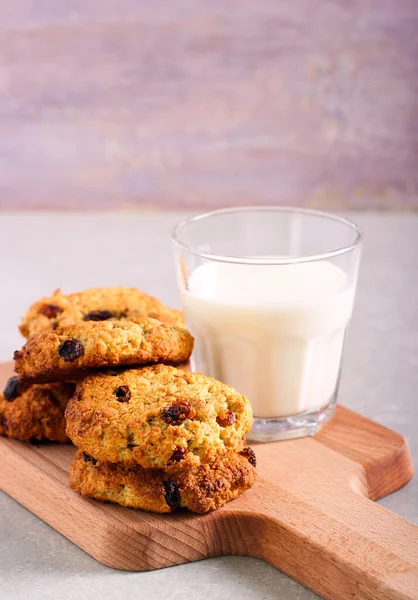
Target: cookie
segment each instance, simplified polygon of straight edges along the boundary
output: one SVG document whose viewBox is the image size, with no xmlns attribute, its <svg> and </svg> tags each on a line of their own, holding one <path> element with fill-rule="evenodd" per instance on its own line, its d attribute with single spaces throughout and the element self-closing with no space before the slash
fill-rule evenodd
<svg viewBox="0 0 418 600">
<path fill-rule="evenodd" d="M 118 320 L 133 320 L 145 317 L 155 318 L 167 324 L 182 326 L 184 322 L 180 311 L 166 307 L 161 301 L 135 288 L 115 287 L 113 288 L 105 288 L 91 289 L 78 293 L 63 295 L 60 290 L 55 291 L 53 295 L 36 301 L 28 310 L 21 322 L 20 331 L 26 337 L 41 332 L 55 329 L 60 326 L 65 326 L 80 322 Z"/>
<path fill-rule="evenodd" d="M 164 324 L 155 319 L 143 318 L 136 323 L 128 321 L 83 322 L 60 327 L 53 331 L 48 331 L 31 336 L 22 349 L 15 352 L 15 368 L 21 380 L 42 383 L 53 381 L 79 379 L 90 370 L 122 366 L 160 363 L 179 364 L 188 360 L 193 350 L 193 338 L 185 328 Z"/>
<path fill-rule="evenodd" d="M 70 442 L 65 432 L 65 423 L 64 412 L 67 404 L 75 389 L 75 385 L 68 383 L 58 383 L 43 385 L 35 385 L 22 390 L 19 385 L 17 377 L 11 377 L 8 382 L 3 393 L 0 394 L 0 434 L 24 441 L 39 441 L 48 440 L 58 442 Z"/>
<path fill-rule="evenodd" d="M 239 454 L 230 452 L 211 464 L 200 465 L 190 470 L 179 468 L 169 474 L 160 469 L 144 469 L 140 467 L 127 467 L 120 465 L 97 461 L 80 450 L 76 453 L 70 472 L 70 484 L 73 489 L 85 496 L 130 507 L 158 513 L 169 513 L 181 508 L 186 508 L 195 513 L 204 513 L 215 510 L 235 498 L 253 485 L 256 475 L 254 453 L 249 448 L 247 453 Z M 249 455 L 254 458 L 253 462 L 248 460 Z"/>
<path fill-rule="evenodd" d="M 74 396 L 66 409 L 67 434 L 78 447 L 96 459 L 106 462 L 140 465 L 144 468 L 171 468 L 179 465 L 191 467 L 211 462 L 229 451 L 240 451 L 244 446 L 243 436 L 250 431 L 252 423 L 252 412 L 248 400 L 232 388 L 207 376 L 164 365 L 157 365 L 113 374 L 103 373 L 92 375 L 79 382 Z"/>
</svg>

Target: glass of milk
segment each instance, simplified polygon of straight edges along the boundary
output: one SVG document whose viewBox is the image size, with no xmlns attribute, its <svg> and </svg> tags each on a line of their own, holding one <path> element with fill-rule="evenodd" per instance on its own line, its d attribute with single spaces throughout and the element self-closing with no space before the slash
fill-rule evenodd
<svg viewBox="0 0 418 600">
<path fill-rule="evenodd" d="M 180 223 L 174 230 L 179 285 L 186 322 L 195 339 L 192 369 L 209 375 L 234 387 L 250 400 L 255 420 L 250 439 L 268 441 L 312 435 L 333 415 L 337 398 L 345 333 L 352 314 L 361 250 L 362 232 L 355 224 L 342 217 L 310 210 L 280 207 L 244 207 L 209 212 Z"/>
</svg>

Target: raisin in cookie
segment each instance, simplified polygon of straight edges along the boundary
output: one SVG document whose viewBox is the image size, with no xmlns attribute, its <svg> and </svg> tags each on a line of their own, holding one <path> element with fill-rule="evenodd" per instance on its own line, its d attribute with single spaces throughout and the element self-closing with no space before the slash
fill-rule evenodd
<svg viewBox="0 0 418 600">
<path fill-rule="evenodd" d="M 78 383 L 76 391 L 66 410 L 67 434 L 78 447 L 96 459 L 106 462 L 140 465 L 144 468 L 171 468 L 179 465 L 190 467 L 211 462 L 228 451 L 240 451 L 244 446 L 243 436 L 250 431 L 252 423 L 252 412 L 248 400 L 230 387 L 207 376 L 164 365 L 158 365 L 113 374 L 103 373 L 92 375 Z"/>
<path fill-rule="evenodd" d="M 168 324 L 183 326 L 184 322 L 181 312 L 167 307 L 157 299 L 135 288 L 115 287 L 113 288 L 105 288 L 91 289 L 78 293 L 63 295 L 60 290 L 55 291 L 53 295 L 36 301 L 28 310 L 21 322 L 20 331 L 25 337 L 62 326 L 85 321 L 130 320 L 146 317 L 155 318 Z"/>
<path fill-rule="evenodd" d="M 65 433 L 65 423 L 64 412 L 67 404 L 75 389 L 75 385 L 70 383 L 58 383 L 43 385 L 34 385 L 22 390 L 16 377 L 11 377 L 8 382 L 3 392 L 0 396 L 0 434 L 24 441 L 38 441 L 47 440 L 59 442 L 70 442 Z"/>
<path fill-rule="evenodd" d="M 202 464 L 190 470 L 178 468 L 169 474 L 160 469 L 144 469 L 140 467 L 130 467 L 98 461 L 80 450 L 76 453 L 70 472 L 70 486 L 82 495 L 104 501 L 109 501 L 129 507 L 160 513 L 166 513 L 182 508 L 186 508 L 193 512 L 202 513 L 215 510 L 236 497 L 252 486 L 255 480 L 255 456 L 252 450 L 248 448 L 248 452 L 241 454 L 230 452 L 211 464 Z M 248 460 L 249 455 L 254 460 Z"/>
<path fill-rule="evenodd" d="M 155 319 L 143 318 L 136 323 L 127 321 L 93 322 L 76 323 L 31 336 L 22 349 L 15 352 L 15 369 L 20 376 L 20 380 L 40 383 L 81 378 L 88 370 L 122 366 L 160 363 L 179 364 L 188 360 L 193 350 L 193 338 L 186 329 L 161 323 Z"/>
</svg>

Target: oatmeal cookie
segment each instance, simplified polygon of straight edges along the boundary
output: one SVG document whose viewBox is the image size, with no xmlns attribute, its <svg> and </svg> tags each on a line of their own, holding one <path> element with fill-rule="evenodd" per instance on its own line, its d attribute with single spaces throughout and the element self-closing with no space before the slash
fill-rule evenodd
<svg viewBox="0 0 418 600">
<path fill-rule="evenodd" d="M 24 441 L 40 441 L 47 440 L 59 442 L 70 442 L 65 433 L 65 423 L 64 412 L 67 404 L 75 389 L 75 384 L 67 383 L 58 383 L 43 385 L 35 385 L 22 389 L 16 377 L 11 377 L 4 390 L 0 395 L 0 434 Z"/>
<path fill-rule="evenodd" d="M 191 469 L 178 468 L 168 474 L 164 470 L 125 466 L 97 461 L 80 450 L 76 453 L 70 472 L 70 486 L 82 495 L 104 501 L 113 502 L 125 506 L 158 513 L 167 513 L 182 508 L 186 508 L 195 513 L 204 513 L 215 510 L 236 497 L 252 486 L 256 478 L 255 463 L 248 460 L 248 453 L 241 454 L 230 452 L 210 464 L 203 464 Z M 255 455 L 251 450 L 251 456 Z"/>
<path fill-rule="evenodd" d="M 186 329 L 172 325 L 168 325 L 152 318 L 142 318 L 136 323 L 127 321 L 82 322 L 60 327 L 54 330 L 32 335 L 21 350 L 15 352 L 15 369 L 20 376 L 20 380 L 26 382 L 44 383 L 54 381 L 80 379 L 90 370 L 121 366 L 162 363 L 177 364 L 183 363 L 189 359 L 193 348 L 193 338 Z"/>
<path fill-rule="evenodd" d="M 55 329 L 59 327 L 85 321 L 134 320 L 145 317 L 155 318 L 167 324 L 183 326 L 184 322 L 180 311 L 167 307 L 159 300 L 135 288 L 116 287 L 92 289 L 68 295 L 62 294 L 60 290 L 56 290 L 52 296 L 43 298 L 34 303 L 28 310 L 21 322 L 20 331 L 27 338 L 33 334 Z"/>
<path fill-rule="evenodd" d="M 179 465 L 191 467 L 211 462 L 229 451 L 241 451 L 244 446 L 243 436 L 250 431 L 252 423 L 252 412 L 247 398 L 228 386 L 207 376 L 164 365 L 159 365 L 115 373 L 101 373 L 89 376 L 77 384 L 76 393 L 66 409 L 67 434 L 78 447 L 100 461 L 138 465 L 144 468 L 171 468 Z"/>
</svg>

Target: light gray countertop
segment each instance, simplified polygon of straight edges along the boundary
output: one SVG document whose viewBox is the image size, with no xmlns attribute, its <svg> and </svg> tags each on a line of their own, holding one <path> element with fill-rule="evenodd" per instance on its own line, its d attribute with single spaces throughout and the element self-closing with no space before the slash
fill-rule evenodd
<svg viewBox="0 0 418 600">
<path fill-rule="evenodd" d="M 179 305 L 170 237 L 172 226 L 186 215 L 180 212 L 148 212 L 78 213 L 25 213 L 0 215 L 0 271 L 2 286 L 0 297 L 0 360 L 8 360 L 23 341 L 15 328 L 21 315 L 33 300 L 59 287 L 68 292 L 96 286 L 127 285 L 140 287 L 175 306 Z M 365 240 L 355 311 L 348 336 L 340 395 L 341 403 L 403 434 L 408 441 L 415 465 L 418 458 L 418 214 L 351 213 L 351 217 L 364 228 Z M 128 597 L 162 600 L 195 599 L 310 599 L 316 596 L 269 565 L 255 559 L 239 557 L 222 557 L 147 573 L 125 573 L 104 567 L 0 491 L 0 595 L 3 600 L 52 600 L 89 599 L 124 600 Z M 418 478 L 402 490 L 382 500 L 381 505 L 418 524 Z"/>
</svg>

